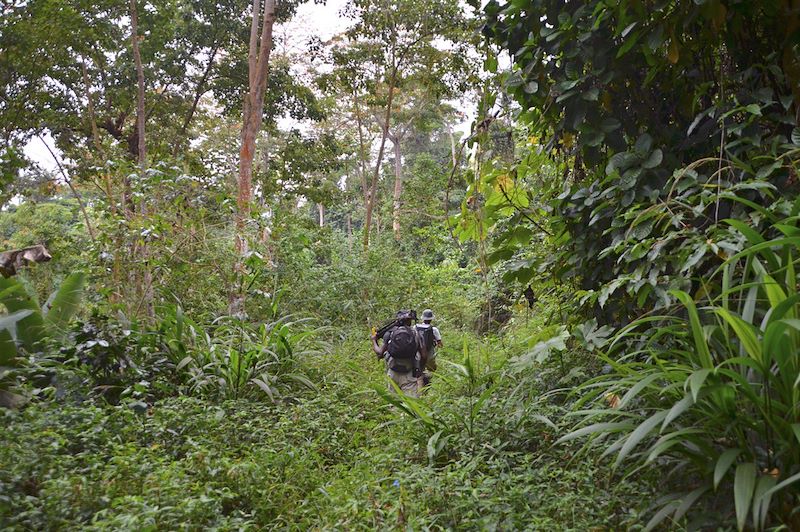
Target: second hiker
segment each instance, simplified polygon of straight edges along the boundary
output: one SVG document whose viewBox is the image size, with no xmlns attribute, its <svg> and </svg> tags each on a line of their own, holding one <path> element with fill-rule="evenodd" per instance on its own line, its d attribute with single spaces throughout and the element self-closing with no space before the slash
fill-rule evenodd
<svg viewBox="0 0 800 532">
<path fill-rule="evenodd" d="M 436 357 L 436 348 L 443 346 L 441 334 L 438 328 L 432 325 L 434 314 L 431 309 L 425 309 L 422 314 L 422 323 L 417 324 L 416 327 L 428 355 L 421 365 L 425 369 L 432 371 L 437 370 Z M 430 373 L 426 370 L 422 375 L 423 385 L 427 385 L 430 381 Z"/>
</svg>

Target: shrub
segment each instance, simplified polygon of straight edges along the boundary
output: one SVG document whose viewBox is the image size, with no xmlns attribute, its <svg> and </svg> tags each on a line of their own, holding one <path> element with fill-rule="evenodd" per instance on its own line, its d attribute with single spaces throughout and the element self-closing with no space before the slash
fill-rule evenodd
<svg viewBox="0 0 800 532">
<path fill-rule="evenodd" d="M 661 501 L 661 507 L 650 522 L 651 527 L 670 515 L 679 522 L 699 500 L 719 514 L 711 520 L 725 520 L 734 514 L 739 531 L 745 527 L 749 515 L 753 529 L 762 530 L 770 523 L 780 522 L 792 530 L 800 525 L 798 506 L 800 471 L 800 303 L 796 270 L 800 230 L 797 226 L 798 203 L 793 206 L 790 217 L 774 223 L 768 239 L 738 220 L 727 221 L 747 238 L 748 247 L 727 259 L 713 278 L 702 282 L 697 298 L 706 301 L 698 308 L 689 293 L 673 291 L 683 305 L 671 315 L 643 317 L 621 331 L 610 350 L 620 358 L 604 358 L 613 370 L 580 386 L 576 415 L 581 418 L 580 427 L 562 438 L 562 442 L 590 434 L 589 447 L 598 444 L 606 447 L 604 455 L 616 454 L 615 467 L 632 460 L 636 468 L 650 465 L 677 477 L 686 490 Z"/>
</svg>

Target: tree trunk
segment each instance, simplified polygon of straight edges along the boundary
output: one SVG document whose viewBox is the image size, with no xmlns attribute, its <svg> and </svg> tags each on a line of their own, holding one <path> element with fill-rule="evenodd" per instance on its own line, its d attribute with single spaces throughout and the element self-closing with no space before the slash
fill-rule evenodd
<svg viewBox="0 0 800 532">
<path fill-rule="evenodd" d="M 453 132 L 452 127 L 449 123 L 447 126 L 449 137 L 451 148 L 451 158 L 453 167 L 457 166 L 457 162 L 456 145 L 455 138 Z"/>
<path fill-rule="evenodd" d="M 177 155 L 182 147 L 186 145 L 186 140 L 185 135 L 192 120 L 196 112 L 200 99 L 206 91 L 205 87 L 214 65 L 219 48 L 218 43 L 212 50 L 203 74 L 197 85 L 192 105 L 182 125 L 180 132 L 180 142 L 176 142 L 174 148 L 173 155 Z"/>
<path fill-rule="evenodd" d="M 359 142 L 359 175 L 366 209 L 369 202 L 369 190 L 367 182 L 367 175 L 366 166 L 367 152 L 363 132 L 363 121 L 358 97 L 354 92 L 353 97 L 356 114 Z"/>
<path fill-rule="evenodd" d="M 90 89 L 90 81 L 88 75 L 88 71 L 85 60 L 82 60 L 81 64 L 83 81 L 84 81 L 85 95 L 87 99 L 87 109 L 92 135 L 93 143 L 98 155 L 102 155 L 102 145 L 99 136 L 99 131 L 97 125 L 93 100 Z"/>
<path fill-rule="evenodd" d="M 393 199 L 392 226 L 395 240 L 399 241 L 401 236 L 400 214 L 401 204 L 401 198 L 403 185 L 402 178 L 402 161 L 399 135 L 394 135 L 392 138 L 394 153 L 394 161 L 395 179 Z"/>
<path fill-rule="evenodd" d="M 239 166 L 235 246 L 238 258 L 233 270 L 237 280 L 229 301 L 229 313 L 234 314 L 242 314 L 244 310 L 245 293 L 243 284 L 244 278 L 244 259 L 248 249 L 246 234 L 246 225 L 250 215 L 250 205 L 252 197 L 252 174 L 256 140 L 262 120 L 265 92 L 268 80 L 269 60 L 273 44 L 273 27 L 275 20 L 275 0 L 265 0 L 262 14 L 260 0 L 253 0 L 251 28 L 248 58 L 248 91 L 243 102 L 243 117 Z M 259 20 L 261 20 L 261 30 L 259 35 Z"/>
<path fill-rule="evenodd" d="M 132 46 L 137 78 L 137 117 L 136 124 L 138 148 L 137 157 L 141 175 L 144 177 L 146 166 L 145 122 L 145 107 L 144 102 L 145 92 L 143 68 L 140 51 L 139 44 L 140 39 L 138 33 L 138 18 L 136 0 L 130 0 L 132 40 Z"/>
<path fill-rule="evenodd" d="M 388 137 L 389 125 L 391 116 L 394 92 L 397 74 L 397 66 L 394 65 L 389 80 L 387 103 L 382 130 L 380 145 L 367 201 L 364 232 L 364 249 L 369 248 L 370 231 L 374 206 L 376 189 L 385 150 L 386 141 Z"/>
<path fill-rule="evenodd" d="M 137 118 L 136 122 L 137 146 L 137 159 L 141 181 L 145 179 L 147 163 L 146 158 L 145 127 L 145 88 L 143 68 L 139 46 L 140 38 L 138 32 L 138 16 L 136 0 L 130 0 L 131 32 L 133 53 L 137 78 Z M 138 254 L 142 261 L 142 274 L 141 293 L 139 306 L 144 305 L 145 313 L 148 317 L 154 317 L 154 301 L 152 272 L 149 263 L 149 251 L 146 239 L 141 242 Z M 146 219 L 148 214 L 146 201 L 142 200 L 139 206 L 142 217 Z"/>
<path fill-rule="evenodd" d="M 319 227 L 324 227 L 325 208 L 323 204 L 317 204 L 319 216 Z"/>
</svg>

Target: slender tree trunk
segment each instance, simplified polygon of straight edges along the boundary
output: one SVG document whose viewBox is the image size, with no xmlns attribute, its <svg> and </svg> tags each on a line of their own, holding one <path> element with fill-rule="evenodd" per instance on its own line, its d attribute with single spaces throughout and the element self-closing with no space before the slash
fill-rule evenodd
<svg viewBox="0 0 800 532">
<path fill-rule="evenodd" d="M 319 227 L 324 227 L 325 212 L 325 208 L 323 204 L 322 205 L 321 203 L 317 205 L 318 209 L 319 217 Z"/>
<path fill-rule="evenodd" d="M 250 214 L 250 206 L 252 198 L 252 175 L 256 141 L 262 120 L 265 92 L 268 80 L 270 54 L 273 46 L 273 27 L 275 20 L 275 0 L 265 0 L 263 14 L 260 0 L 253 0 L 248 59 L 248 92 L 245 96 L 243 107 L 243 117 L 239 165 L 235 246 L 238 257 L 234 269 L 237 281 L 229 302 L 229 310 L 231 314 L 241 314 L 244 310 L 244 259 L 248 249 L 246 234 L 246 227 Z M 262 28 L 259 34 L 259 20 Z"/>
<path fill-rule="evenodd" d="M 366 211 L 364 233 L 364 247 L 366 250 L 369 246 L 370 231 L 371 225 L 378 179 L 379 177 L 387 140 L 391 115 L 395 87 L 397 74 L 397 65 L 393 66 L 389 81 L 388 93 L 386 110 L 382 127 L 381 140 L 377 158 L 368 196 Z"/>
<path fill-rule="evenodd" d="M 399 134 L 392 136 L 394 154 L 394 161 L 395 179 L 393 199 L 392 226 L 395 240 L 399 241 L 401 236 L 401 226 L 400 222 L 401 214 L 401 198 L 403 186 L 401 147 Z"/>
<path fill-rule="evenodd" d="M 138 148 L 137 155 L 138 162 L 141 175 L 143 178 L 146 168 L 145 124 L 145 109 L 144 102 L 145 90 L 143 69 L 139 45 L 140 38 L 138 34 L 138 17 L 136 0 L 130 0 L 131 31 L 132 45 L 137 78 L 137 114 L 136 127 Z"/>
<path fill-rule="evenodd" d="M 97 125 L 93 100 L 90 89 L 91 85 L 85 60 L 81 62 L 81 63 L 85 92 L 85 96 L 87 100 L 87 108 L 92 135 L 93 143 L 98 155 L 102 155 L 102 145 L 99 136 L 99 131 Z"/>
<path fill-rule="evenodd" d="M 354 93 L 353 96 L 357 122 L 359 142 L 359 174 L 365 205 L 365 209 L 369 203 L 369 188 L 367 182 L 367 177 L 366 164 L 367 154 L 363 132 L 363 120 L 358 96 Z"/>
<path fill-rule="evenodd" d="M 457 166 L 457 160 L 456 145 L 455 138 L 453 132 L 452 127 L 449 123 L 447 126 L 448 132 L 451 148 L 451 158 L 453 167 Z"/>
<path fill-rule="evenodd" d="M 217 44 L 212 50 L 207 63 L 206 68 L 196 88 L 192 105 L 183 122 L 180 132 L 181 137 L 180 142 L 175 144 L 174 154 L 177 154 L 186 139 L 184 138 L 190 124 L 196 112 L 200 99 L 205 92 L 205 87 L 214 65 L 219 46 Z"/>
<path fill-rule="evenodd" d="M 147 165 L 146 154 L 145 131 L 145 88 L 143 67 L 139 45 L 140 39 L 138 32 L 138 16 L 136 0 L 130 0 L 130 7 L 132 42 L 133 53 L 137 78 L 137 118 L 136 122 L 137 144 L 137 159 L 139 168 L 140 178 L 143 182 L 145 178 Z M 149 252 L 146 240 L 143 240 L 139 248 L 139 255 L 142 261 L 142 276 L 140 305 L 144 305 L 145 313 L 149 318 L 154 316 L 153 278 L 149 263 Z M 139 206 L 140 213 L 144 219 L 147 219 L 148 211 L 146 199 L 141 199 Z"/>
</svg>

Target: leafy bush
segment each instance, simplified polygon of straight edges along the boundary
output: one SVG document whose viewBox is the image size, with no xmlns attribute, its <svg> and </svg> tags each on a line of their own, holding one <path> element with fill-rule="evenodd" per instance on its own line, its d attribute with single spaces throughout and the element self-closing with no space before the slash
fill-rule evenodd
<svg viewBox="0 0 800 532">
<path fill-rule="evenodd" d="M 698 501 L 705 501 L 705 518 L 716 523 L 734 514 L 738 529 L 742 530 L 750 516 L 753 529 L 762 530 L 770 523 L 781 523 L 792 530 L 800 525 L 798 512 L 800 471 L 800 303 L 797 270 L 800 229 L 796 226 L 800 201 L 793 206 L 790 217 L 774 223 L 766 238 L 741 221 L 727 220 L 749 241 L 746 249 L 728 258 L 713 279 L 702 281 L 697 297 L 707 302 L 698 308 L 690 295 L 679 290 L 672 293 L 684 306 L 671 315 L 643 317 L 621 331 L 610 350 L 620 358 L 604 357 L 613 370 L 580 386 L 582 397 L 576 404 L 581 427 L 560 439 L 566 441 L 590 434 L 590 443 L 606 446 L 605 455 L 616 454 L 615 467 L 630 459 L 638 466 L 650 465 L 680 478 L 680 484 L 690 489 L 684 493 L 673 494 L 651 520 L 651 527 L 668 516 L 679 522 Z"/>
<path fill-rule="evenodd" d="M 316 387 L 303 372 L 303 358 L 322 353 L 313 340 L 325 329 L 312 327 L 308 319 L 293 320 L 288 316 L 271 322 L 252 325 L 245 323 L 234 317 L 224 317 L 217 320 L 213 326 L 199 334 L 194 329 L 195 340 L 186 357 L 178 363 L 177 369 L 188 371 L 190 389 L 203 395 L 235 399 L 253 396 L 258 389 L 274 401 L 285 395 L 293 384 L 316 390 Z"/>
<path fill-rule="evenodd" d="M 84 273 L 75 273 L 68 276 L 61 285 L 50 297 L 44 306 L 40 306 L 36 298 L 27 292 L 24 285 L 14 278 L 0 278 L 0 301 L 9 314 L 0 320 L 0 406 L 7 406 L 20 403 L 24 399 L 17 392 L 18 379 L 24 374 L 22 355 L 38 353 L 43 349 L 48 340 L 62 337 L 69 322 L 77 311 L 82 297 L 85 278 Z"/>
<path fill-rule="evenodd" d="M 651 478 L 618 482 L 591 461 L 569 461 L 576 449 L 566 446 L 550 449 L 556 431 L 532 414 L 558 419 L 561 409 L 547 404 L 520 404 L 505 381 L 479 405 L 481 395 L 499 381 L 495 363 L 504 357 L 498 344 L 467 337 L 474 377 L 443 360 L 460 360 L 463 349 L 444 347 L 441 370 L 421 404 L 451 426 L 445 448 L 430 462 L 426 448 L 431 433 L 397 410 L 384 407 L 370 385 L 385 378 L 379 364 L 361 365 L 353 354 L 365 349 L 365 342 L 347 341 L 328 356 L 309 358 L 310 371 L 320 374 L 320 394 L 302 394 L 279 406 L 259 401 L 169 397 L 139 408 L 135 402 L 118 404 L 35 402 L 23 410 L 0 411 L 5 429 L 0 436 L 0 510 L 0 522 L 11 528 L 42 529 L 50 527 L 107 529 L 134 528 L 218 528 L 361 529 L 410 528 L 471 529 L 496 528 L 588 529 L 600 523 L 623 529 L 639 521 L 641 500 L 652 495 Z M 475 408 L 471 437 L 467 412 Z"/>
</svg>

